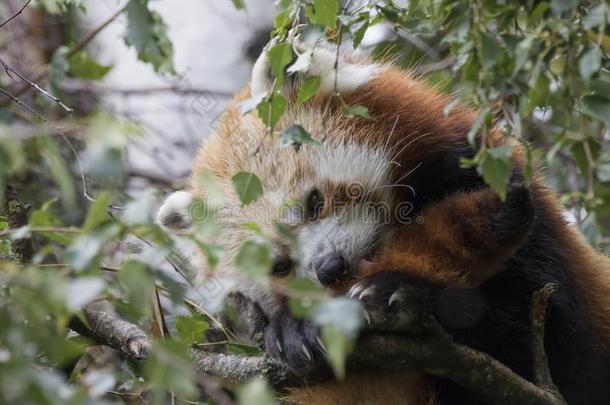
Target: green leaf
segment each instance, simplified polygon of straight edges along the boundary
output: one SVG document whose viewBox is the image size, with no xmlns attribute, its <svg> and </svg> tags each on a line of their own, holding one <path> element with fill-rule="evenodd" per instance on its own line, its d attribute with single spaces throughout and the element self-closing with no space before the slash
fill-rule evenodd
<svg viewBox="0 0 610 405">
<path fill-rule="evenodd" d="M 315 95 L 320 87 L 321 83 L 321 78 L 318 76 L 312 76 L 307 79 L 300 88 L 297 96 L 296 103 L 301 104 L 305 102 Z"/>
<path fill-rule="evenodd" d="M 361 13 L 358 19 L 350 25 L 350 31 L 352 38 L 352 42 L 354 50 L 360 45 L 362 40 L 368 29 L 369 25 L 369 12 L 364 12 L 366 13 Z"/>
<path fill-rule="evenodd" d="M 610 81 L 601 79 L 592 79 L 589 83 L 588 90 L 594 95 L 603 96 L 601 97 L 608 98 L 610 94 Z"/>
<path fill-rule="evenodd" d="M 167 398 L 166 393 L 172 390 L 177 396 L 192 400 L 196 398 L 197 391 L 193 382 L 194 380 L 192 366 L 192 362 L 185 346 L 180 342 L 169 339 L 154 342 L 153 347 L 143 366 L 144 375 L 152 390 L 153 394 L 156 398 L 152 403 L 165 403 Z"/>
<path fill-rule="evenodd" d="M 251 381 L 239 387 L 237 394 L 238 402 L 239 405 L 274 405 L 278 403 L 275 398 L 272 390 L 265 379 L 256 378 Z"/>
<path fill-rule="evenodd" d="M 175 70 L 173 62 L 173 47 L 167 35 L 167 29 L 159 14 L 149 9 L 148 0 L 130 0 L 126 7 L 127 15 L 127 30 L 124 37 L 126 44 L 135 48 L 139 60 L 151 64 L 156 72 L 174 74 Z"/>
<path fill-rule="evenodd" d="M 122 218 L 127 225 L 137 225 L 146 224 L 150 225 L 154 222 L 153 218 L 154 216 L 155 206 L 158 198 L 153 190 L 149 189 L 136 194 L 133 199 L 128 202 L 125 207 Z"/>
<path fill-rule="evenodd" d="M 313 321 L 322 328 L 322 339 L 326 347 L 326 351 L 329 362 L 337 378 L 342 379 L 345 375 L 345 362 L 352 349 L 359 332 L 363 325 L 363 318 L 361 305 L 358 301 L 349 299 L 345 297 L 337 297 L 324 302 L 317 307 L 314 314 Z"/>
<path fill-rule="evenodd" d="M 274 93 L 270 101 L 264 101 L 257 105 L 257 109 L 259 116 L 263 122 L 270 131 L 274 128 L 283 114 L 288 104 L 288 103 L 285 97 L 278 93 Z"/>
<path fill-rule="evenodd" d="M 248 172 L 243 172 L 243 171 L 236 174 L 231 178 L 235 189 L 239 196 L 242 204 L 247 205 L 257 200 L 263 193 L 263 189 L 261 181 L 255 174 Z"/>
<path fill-rule="evenodd" d="M 545 72 L 540 70 L 534 76 L 530 84 L 530 88 L 528 94 L 528 100 L 527 104 L 525 108 L 526 115 L 530 113 L 537 107 L 544 106 L 548 104 L 548 98 L 550 85 L 550 81 Z"/>
<path fill-rule="evenodd" d="M 596 168 L 596 174 L 598 179 L 602 182 L 610 182 L 610 162 L 604 162 L 602 163 L 597 165 Z"/>
<path fill-rule="evenodd" d="M 39 4 L 43 7 L 51 14 L 61 14 L 65 13 L 69 11 L 71 7 L 78 7 L 82 10 L 85 10 L 85 5 L 84 0 L 39 0 Z"/>
<path fill-rule="evenodd" d="M 270 247 L 266 244 L 252 241 L 246 241 L 241 247 L 236 258 L 236 265 L 239 271 L 254 277 L 259 277 L 268 275 L 270 271 L 272 263 L 272 256 Z"/>
<path fill-rule="evenodd" d="M 283 147 L 291 146 L 298 152 L 302 144 L 306 143 L 309 144 L 318 144 L 319 142 L 314 139 L 301 125 L 293 125 L 283 131 L 280 138 L 281 144 Z"/>
<path fill-rule="evenodd" d="M 233 342 L 230 342 L 225 345 L 228 353 L 243 356 L 259 356 L 264 354 L 262 350 L 259 347 L 246 345 Z"/>
<path fill-rule="evenodd" d="M 305 45 L 310 48 L 316 46 L 321 39 L 325 37 L 325 29 L 322 25 L 316 24 L 307 24 L 300 28 L 300 38 Z"/>
<path fill-rule="evenodd" d="M 40 209 L 33 211 L 30 217 L 29 224 L 34 227 L 39 226 L 45 226 L 56 227 L 62 225 L 62 221 L 50 211 L 52 205 L 57 199 L 53 199 L 44 204 Z M 73 235 L 57 232 L 45 232 L 39 234 L 53 241 L 65 246 L 69 245 L 74 239 Z"/>
<path fill-rule="evenodd" d="M 209 329 L 209 325 L 206 319 L 201 315 L 194 315 L 190 316 L 178 316 L 176 319 L 176 329 L 181 340 L 186 346 L 190 346 L 204 342 L 203 341 L 205 332 Z"/>
<path fill-rule="evenodd" d="M 126 301 L 123 305 L 119 306 L 123 313 L 136 320 L 150 315 L 150 302 L 153 291 L 154 281 L 153 277 L 148 268 L 144 263 L 133 260 L 128 260 L 122 267 L 118 273 L 118 280 L 125 294 Z"/>
<path fill-rule="evenodd" d="M 107 192 L 103 192 L 96 197 L 96 201 L 91 205 L 87 214 L 83 227 L 83 232 L 90 232 L 96 229 L 102 225 L 111 221 L 111 219 L 107 211 L 112 199 L 111 195 Z"/>
<path fill-rule="evenodd" d="M 222 247 L 216 245 L 205 243 L 199 242 L 201 241 L 196 240 L 196 242 L 206 256 L 210 267 L 213 268 L 217 265 L 224 253 Z"/>
<path fill-rule="evenodd" d="M 53 54 L 49 68 L 48 76 L 51 92 L 57 97 L 62 97 L 63 93 L 61 90 L 66 74 L 69 68 L 69 64 L 67 58 L 68 48 L 64 46 L 60 46 Z"/>
<path fill-rule="evenodd" d="M 78 277 L 69 281 L 66 290 L 66 304 L 68 309 L 75 312 L 98 297 L 104 289 L 106 285 L 103 279 L 100 277 L 85 276 L 87 277 Z"/>
<path fill-rule="evenodd" d="M 550 7 L 549 3 L 545 1 L 541 2 L 539 2 L 534 8 L 532 12 L 529 15 L 530 24 L 535 25 L 539 24 L 540 21 L 543 17 L 545 13 Z"/>
<path fill-rule="evenodd" d="M 291 314 L 298 318 L 308 318 L 313 314 L 319 303 L 318 301 L 310 297 L 315 296 L 319 296 L 323 291 L 319 285 L 308 279 L 299 278 L 289 282 L 288 287 L 292 290 L 299 293 L 299 298 L 294 298 L 290 297 L 288 300 L 288 306 Z"/>
<path fill-rule="evenodd" d="M 579 69 L 581 76 L 585 81 L 589 81 L 589 80 L 594 74 L 598 72 L 601 67 L 602 57 L 602 53 L 598 47 L 593 47 L 581 56 L 578 63 Z"/>
<path fill-rule="evenodd" d="M 42 160 L 52 178 L 59 187 L 61 191 L 62 203 L 65 209 L 70 210 L 76 209 L 76 194 L 74 185 L 73 176 L 69 169 L 66 167 L 66 163 L 55 140 L 49 137 L 40 137 L 38 141 L 39 150 L 44 151 L 42 154 Z"/>
<path fill-rule="evenodd" d="M 78 78 L 86 80 L 101 80 L 112 68 L 112 66 L 101 65 L 93 59 L 89 57 L 85 51 L 80 51 L 69 58 L 69 70 L 72 75 Z"/>
<path fill-rule="evenodd" d="M 596 27 L 601 26 L 606 24 L 610 18 L 610 9 L 606 3 L 602 2 L 589 10 L 587 15 L 583 21 L 583 27 L 589 30 Z"/>
<path fill-rule="evenodd" d="M 588 139 L 583 139 L 576 142 L 569 148 L 575 161 L 582 175 L 586 176 L 591 166 L 591 162 L 588 156 L 589 156 L 589 151 L 594 162 L 601 152 L 601 148 L 599 142 L 591 138 L 586 138 Z"/>
<path fill-rule="evenodd" d="M 494 148 L 485 150 L 481 156 L 477 170 L 482 176 L 485 182 L 490 185 L 495 192 L 499 195 L 501 201 L 505 201 L 506 197 L 508 183 L 512 175 L 512 171 L 514 164 L 512 157 L 512 147 L 508 145 L 504 145 Z"/>
<path fill-rule="evenodd" d="M 607 128 L 610 128 L 610 99 L 603 97 L 595 95 L 592 95 L 583 97 L 583 109 L 585 113 L 601 120 L 604 122 Z"/>
<path fill-rule="evenodd" d="M 481 130 L 484 130 L 491 122 L 491 110 L 488 108 L 484 108 L 479 114 L 473 123 L 467 135 L 468 142 L 474 146 L 476 143 L 477 136 L 480 134 Z"/>
<path fill-rule="evenodd" d="M 245 0 L 232 0 L 233 2 L 234 7 L 237 9 L 245 10 L 246 8 L 244 1 Z"/>
<path fill-rule="evenodd" d="M 225 201 L 225 197 L 223 191 L 216 182 L 214 176 L 209 172 L 203 172 L 200 177 L 200 185 L 205 194 L 204 201 L 204 208 L 215 208 L 219 207 L 223 205 Z"/>
<path fill-rule="evenodd" d="M 313 23 L 320 24 L 332 29 L 336 27 L 336 21 L 339 10 L 339 0 L 314 0 L 312 12 L 310 13 L 310 17 Z"/>
<path fill-rule="evenodd" d="M 283 30 L 284 28 L 288 28 L 292 22 L 292 16 L 291 11 L 289 8 L 285 8 L 277 14 L 274 20 L 274 26 L 275 30 Z"/>
<path fill-rule="evenodd" d="M 258 223 L 254 222 L 248 222 L 244 224 L 243 223 L 243 228 L 253 233 L 262 237 L 264 237 L 265 233 L 263 229 Z"/>
<path fill-rule="evenodd" d="M 87 270 L 94 265 L 99 263 L 100 258 L 99 256 L 104 245 L 117 235 L 120 231 L 119 225 L 108 225 L 99 232 L 80 235 L 68 248 L 65 256 L 69 264 L 78 272 Z"/>
<path fill-rule="evenodd" d="M 271 47 L 267 52 L 267 58 L 273 74 L 277 81 L 277 86 L 283 84 L 285 74 L 284 71 L 287 65 L 291 62 L 292 58 L 292 46 L 287 43 L 280 43 Z"/>
<path fill-rule="evenodd" d="M 345 106 L 345 111 L 347 115 L 351 116 L 355 116 L 368 119 L 373 119 L 370 115 L 367 107 L 360 105 L 354 105 L 352 106 Z"/>
<path fill-rule="evenodd" d="M 485 32 L 481 37 L 481 45 L 480 49 L 481 61 L 482 66 L 486 68 L 490 68 L 495 65 L 499 58 L 501 54 L 502 50 L 500 46 L 497 42 L 495 38 Z"/>
</svg>

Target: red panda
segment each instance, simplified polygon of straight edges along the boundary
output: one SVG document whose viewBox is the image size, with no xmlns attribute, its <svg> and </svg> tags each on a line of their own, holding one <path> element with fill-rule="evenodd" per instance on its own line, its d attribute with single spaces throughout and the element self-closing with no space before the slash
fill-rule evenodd
<svg viewBox="0 0 610 405">
<path fill-rule="evenodd" d="M 219 218 L 234 224 L 208 238 L 226 250 L 217 272 L 232 279 L 237 290 L 260 304 L 269 321 L 264 334 L 266 351 L 294 369 L 312 368 L 325 359 L 316 327 L 307 320 L 293 318 L 281 293 L 259 288 L 235 269 L 234 261 L 239 245 L 257 237 L 235 223 L 257 220 L 273 236 L 274 278 L 305 277 L 361 300 L 370 316 L 400 316 L 406 305 L 420 305 L 430 310 L 456 340 L 493 356 L 525 378 L 532 378 L 528 313 L 532 293 L 551 281 L 561 286 L 551 299 L 545 341 L 552 377 L 569 404 L 602 404 L 610 397 L 610 285 L 610 261 L 590 248 L 564 219 L 559 203 L 539 175 L 525 183 L 522 147 L 503 138 L 495 128 L 486 135 L 487 143 L 512 145 L 515 164 L 505 202 L 501 201 L 474 169 L 461 167 L 461 158 L 472 158 L 478 150 L 466 138 L 477 114 L 459 104 L 446 112 L 450 99 L 405 72 L 388 65 L 359 60 L 343 54 L 335 71 L 335 53 L 316 47 L 308 74 L 321 77 L 320 93 L 302 105 L 290 104 L 277 127 L 279 131 L 298 123 L 321 142 L 317 145 L 303 145 L 297 154 L 271 137 L 255 113 L 241 114 L 237 103 L 271 89 L 269 69 L 264 53 L 254 66 L 251 87 L 238 96 L 198 154 L 189 189 L 171 195 L 159 210 L 158 221 L 169 228 L 188 228 L 191 224 L 188 209 L 192 200 L 207 195 L 200 181 L 203 172 L 211 174 L 227 198 Z M 476 398 L 451 382 L 439 381 L 413 373 L 378 373 L 348 377 L 345 383 L 325 383 L 292 392 L 285 400 L 294 403 L 476 403 Z M 263 182 L 264 195 L 256 205 L 241 206 L 230 179 L 238 170 L 256 173 Z M 289 226 L 299 242 L 300 252 L 292 252 L 273 226 L 274 221 Z M 345 115 L 345 104 L 366 106 L 373 119 Z M 302 209 L 280 209 L 287 200 L 297 201 Z M 194 261 L 201 274 L 208 272 L 205 260 Z M 294 93 L 288 84 L 284 94 Z"/>
</svg>

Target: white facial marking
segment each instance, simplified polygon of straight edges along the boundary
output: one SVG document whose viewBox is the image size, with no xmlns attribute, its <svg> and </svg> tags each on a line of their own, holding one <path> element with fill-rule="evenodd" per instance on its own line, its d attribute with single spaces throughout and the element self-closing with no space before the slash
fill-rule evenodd
<svg viewBox="0 0 610 405">
<path fill-rule="evenodd" d="M 328 147 L 328 149 L 321 150 L 317 172 L 318 176 L 338 183 L 359 183 L 369 188 L 374 188 L 387 183 L 389 177 L 388 168 L 389 164 L 386 154 L 378 148 L 368 147 L 351 143 Z"/>
</svg>

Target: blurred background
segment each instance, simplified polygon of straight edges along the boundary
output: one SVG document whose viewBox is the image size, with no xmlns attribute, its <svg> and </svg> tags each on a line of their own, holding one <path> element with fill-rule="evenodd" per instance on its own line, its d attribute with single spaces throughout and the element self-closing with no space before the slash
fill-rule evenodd
<svg viewBox="0 0 610 405">
<path fill-rule="evenodd" d="M 97 72 L 98 80 L 90 80 L 96 73 L 72 74 L 59 83 L 60 90 L 76 109 L 76 115 L 85 115 L 95 110 L 108 112 L 135 124 L 142 134 L 130 142 L 126 158 L 131 187 L 141 187 L 151 182 L 169 184 L 188 175 L 193 157 L 202 140 L 223 110 L 224 104 L 248 81 L 252 64 L 269 38 L 275 12 L 272 0 L 247 0 L 245 9 L 237 9 L 232 2 L 225 0 L 168 0 L 151 2 L 151 9 L 158 12 L 167 26 L 167 34 L 173 45 L 175 74 L 159 74 L 151 64 L 138 60 L 137 52 L 123 41 L 127 23 L 125 14 L 114 15 L 124 4 L 114 0 L 98 0 L 86 3 L 86 11 L 55 15 L 44 9 L 28 8 L 20 18 L 3 28 L 1 35 L 0 52 L 7 63 L 26 77 L 35 77 L 48 65 L 58 48 L 76 41 L 107 23 L 87 47 L 87 54 L 99 64 L 104 74 Z M 0 15 L 7 16 L 24 5 L 22 0 L 7 0 L 0 5 Z M 37 96 L 29 92 L 23 96 L 25 101 Z"/>
</svg>

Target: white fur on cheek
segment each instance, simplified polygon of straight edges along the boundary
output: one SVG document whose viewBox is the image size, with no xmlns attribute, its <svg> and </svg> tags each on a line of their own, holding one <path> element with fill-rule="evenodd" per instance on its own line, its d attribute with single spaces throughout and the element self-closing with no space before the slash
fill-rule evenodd
<svg viewBox="0 0 610 405">
<path fill-rule="evenodd" d="M 156 221 L 159 225 L 171 228 L 168 224 L 168 220 L 173 216 L 180 216 L 184 222 L 185 227 L 190 226 L 192 222 L 189 213 L 189 208 L 193 201 L 193 197 L 190 193 L 183 191 L 177 191 L 168 196 L 158 211 Z"/>
</svg>

